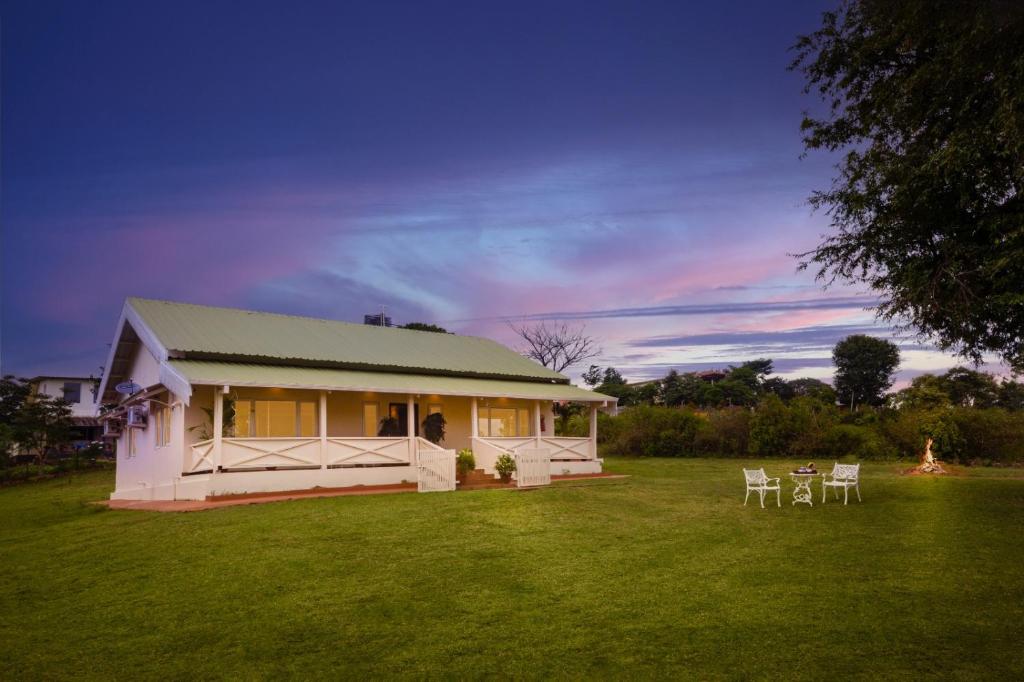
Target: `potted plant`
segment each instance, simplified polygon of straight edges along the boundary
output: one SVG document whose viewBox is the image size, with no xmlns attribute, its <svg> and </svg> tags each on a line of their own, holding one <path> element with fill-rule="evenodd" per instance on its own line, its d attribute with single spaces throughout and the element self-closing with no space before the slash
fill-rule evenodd
<svg viewBox="0 0 1024 682">
<path fill-rule="evenodd" d="M 442 414 L 438 412 L 427 416 L 422 422 L 422 430 L 425 438 L 436 445 L 444 441 L 445 435 L 446 420 Z"/>
<path fill-rule="evenodd" d="M 507 483 L 511 481 L 512 475 L 516 470 L 516 464 L 514 458 L 507 453 L 502 453 L 497 459 L 495 463 L 495 469 L 499 475 L 501 481 Z"/>
<path fill-rule="evenodd" d="M 458 482 L 464 482 L 470 472 L 475 469 L 475 458 L 472 450 L 468 448 L 464 448 L 457 453 L 456 464 Z"/>
</svg>

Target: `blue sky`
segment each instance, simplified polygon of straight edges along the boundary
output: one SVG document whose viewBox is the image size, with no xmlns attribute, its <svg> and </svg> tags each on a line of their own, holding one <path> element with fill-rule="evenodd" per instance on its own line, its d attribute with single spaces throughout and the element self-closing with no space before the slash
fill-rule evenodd
<svg viewBox="0 0 1024 682">
<path fill-rule="evenodd" d="M 504 319 L 573 319 L 602 340 L 602 364 L 613 364 L 634 380 L 769 355 L 786 376 L 830 376 L 829 347 L 850 332 L 891 333 L 873 320 L 868 292 L 844 287 L 823 292 L 790 254 L 812 248 L 827 227 L 826 216 L 810 214 L 805 197 L 829 181 L 833 159 L 800 156 L 800 111 L 813 105 L 786 67 L 795 35 L 812 30 L 829 2 L 343 3 L 229 3 L 41 2 L 2 4 L 2 355 L 3 371 L 24 374 L 98 371 L 124 296 L 135 295 L 354 320 L 385 305 L 396 321 L 428 321 L 513 343 Z M 904 377 L 958 363 L 910 339 L 904 342 Z"/>
</svg>

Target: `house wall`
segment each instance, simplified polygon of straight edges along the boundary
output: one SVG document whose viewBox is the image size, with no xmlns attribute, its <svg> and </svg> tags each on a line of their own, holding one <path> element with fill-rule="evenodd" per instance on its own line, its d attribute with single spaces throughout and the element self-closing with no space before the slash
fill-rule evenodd
<svg viewBox="0 0 1024 682">
<path fill-rule="evenodd" d="M 178 398 L 168 392 L 153 396 L 156 400 L 171 404 L 171 439 L 168 445 L 156 447 L 157 436 L 153 414 L 160 406 L 155 403 L 148 404 L 150 414 L 145 428 L 125 428 L 123 433 L 117 438 L 116 457 L 116 487 L 111 499 L 175 499 L 175 482 L 181 476 L 184 459 L 186 408 Z M 131 368 L 127 376 L 145 389 L 159 384 L 159 364 L 156 358 L 140 343 L 131 361 Z"/>
<path fill-rule="evenodd" d="M 95 417 L 97 408 L 96 398 L 93 393 L 93 388 L 98 384 L 98 380 L 76 377 L 46 377 L 38 381 L 34 388 L 34 394 L 43 395 L 55 398 L 65 398 L 64 387 L 65 382 L 81 383 L 80 402 L 70 403 L 73 417 Z"/>
</svg>

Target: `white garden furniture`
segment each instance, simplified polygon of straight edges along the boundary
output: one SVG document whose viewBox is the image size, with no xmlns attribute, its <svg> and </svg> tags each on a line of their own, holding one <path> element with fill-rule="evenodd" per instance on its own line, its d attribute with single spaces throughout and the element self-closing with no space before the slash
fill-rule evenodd
<svg viewBox="0 0 1024 682">
<path fill-rule="evenodd" d="M 751 492 L 759 493 L 761 506 L 764 509 L 764 502 L 765 494 L 772 491 L 776 492 L 777 498 L 777 506 L 781 507 L 780 495 L 781 493 L 780 478 L 768 478 L 765 471 L 762 467 L 761 469 L 743 469 L 746 483 L 746 493 L 744 503 L 746 505 Z"/>
<path fill-rule="evenodd" d="M 862 501 L 859 490 L 859 470 L 860 464 L 843 464 L 835 463 L 833 470 L 830 474 L 825 474 L 822 481 L 823 497 L 822 502 L 824 503 L 826 499 L 827 488 L 832 487 L 837 500 L 839 487 L 844 490 L 844 506 L 848 501 L 848 490 L 853 487 L 857 494 L 858 501 Z"/>
</svg>

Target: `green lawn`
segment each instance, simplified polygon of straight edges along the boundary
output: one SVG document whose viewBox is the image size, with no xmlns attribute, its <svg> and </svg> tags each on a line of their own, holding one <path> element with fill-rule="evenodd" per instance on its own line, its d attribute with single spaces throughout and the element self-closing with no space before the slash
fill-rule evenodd
<svg viewBox="0 0 1024 682">
<path fill-rule="evenodd" d="M 782 508 L 743 507 L 742 463 L 734 460 L 614 460 L 606 468 L 631 478 L 568 483 L 530 492 L 499 490 L 318 499 L 181 514 L 105 510 L 86 503 L 107 496 L 113 481 L 109 472 L 0 490 L 0 678 L 238 678 L 394 676 L 650 677 L 654 676 L 814 678 L 942 676 L 1024 678 L 1024 471 L 979 470 L 940 479 L 899 476 L 897 464 L 866 464 L 862 478 L 863 504 L 791 507 L 787 479 Z M 767 462 L 769 475 L 781 475 L 792 463 Z"/>
</svg>

